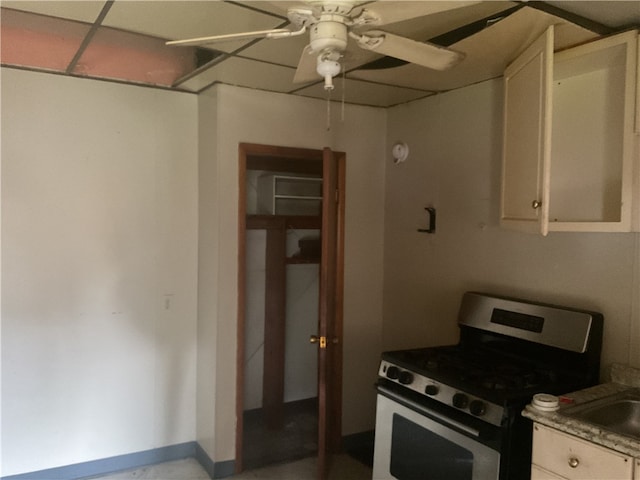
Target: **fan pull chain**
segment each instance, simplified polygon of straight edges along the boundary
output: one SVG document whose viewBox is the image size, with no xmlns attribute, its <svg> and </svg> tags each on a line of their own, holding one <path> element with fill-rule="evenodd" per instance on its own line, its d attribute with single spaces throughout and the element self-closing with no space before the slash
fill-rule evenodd
<svg viewBox="0 0 640 480">
<path fill-rule="evenodd" d="M 343 69 L 342 82 L 342 89 L 341 110 L 341 121 L 344 122 L 345 118 L 345 103 L 346 81 L 346 73 L 345 69 Z"/>
<path fill-rule="evenodd" d="M 327 131 L 331 131 L 331 93 L 329 90 L 327 93 Z"/>
</svg>

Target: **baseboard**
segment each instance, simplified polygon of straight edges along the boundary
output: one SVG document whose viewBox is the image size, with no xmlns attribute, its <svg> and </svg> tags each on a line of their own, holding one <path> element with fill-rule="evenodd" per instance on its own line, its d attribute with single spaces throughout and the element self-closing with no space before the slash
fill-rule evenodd
<svg viewBox="0 0 640 480">
<path fill-rule="evenodd" d="M 373 457 L 375 433 L 374 430 L 348 435 L 342 437 L 342 450 L 362 463 L 371 467 L 373 463 Z"/>
<path fill-rule="evenodd" d="M 196 443 L 196 448 L 195 457 L 196 459 L 207 473 L 211 479 L 215 479 L 224 478 L 233 475 L 235 472 L 235 461 L 232 460 L 219 462 L 214 462 L 199 444 Z"/>
<path fill-rule="evenodd" d="M 188 458 L 195 458 L 212 479 L 222 478 L 234 474 L 235 461 L 214 462 L 197 442 L 193 441 L 174 445 L 97 460 L 43 470 L 2 477 L 1 480 L 76 480 L 110 474 L 139 468 L 160 463 Z"/>
</svg>

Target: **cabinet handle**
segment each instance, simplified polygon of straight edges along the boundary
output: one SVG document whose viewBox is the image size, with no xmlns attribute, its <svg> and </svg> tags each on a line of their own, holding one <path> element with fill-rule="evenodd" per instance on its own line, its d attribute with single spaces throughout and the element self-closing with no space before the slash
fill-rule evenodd
<svg viewBox="0 0 640 480">
<path fill-rule="evenodd" d="M 579 465 L 579 459 L 575 457 L 570 457 L 568 463 L 571 468 L 577 468 Z"/>
<path fill-rule="evenodd" d="M 541 207 L 542 203 L 542 202 L 538 200 L 534 200 L 531 205 L 533 209 L 537 209 Z"/>
</svg>

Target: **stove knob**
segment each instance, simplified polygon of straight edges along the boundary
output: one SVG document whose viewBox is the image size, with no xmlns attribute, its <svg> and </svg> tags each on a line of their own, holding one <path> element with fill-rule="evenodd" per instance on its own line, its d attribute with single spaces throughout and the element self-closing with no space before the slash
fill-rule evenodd
<svg viewBox="0 0 640 480">
<path fill-rule="evenodd" d="M 425 387 L 425 394 L 432 396 L 437 395 L 439 391 L 438 385 L 430 384 Z"/>
<path fill-rule="evenodd" d="M 469 410 L 473 415 L 478 416 L 483 416 L 486 412 L 486 407 L 485 403 L 479 400 L 474 400 L 470 402 L 469 406 Z"/>
<path fill-rule="evenodd" d="M 386 376 L 390 379 L 395 380 L 399 378 L 400 372 L 399 368 L 394 366 L 391 366 L 387 368 L 386 372 Z"/>
<path fill-rule="evenodd" d="M 399 381 L 401 384 L 408 385 L 412 383 L 414 378 L 413 374 L 407 371 L 402 371 L 399 376 Z"/>
<path fill-rule="evenodd" d="M 467 395 L 466 395 L 462 393 L 457 393 L 453 395 L 452 402 L 454 407 L 462 409 L 467 407 L 469 403 L 469 399 L 468 399 Z"/>
</svg>

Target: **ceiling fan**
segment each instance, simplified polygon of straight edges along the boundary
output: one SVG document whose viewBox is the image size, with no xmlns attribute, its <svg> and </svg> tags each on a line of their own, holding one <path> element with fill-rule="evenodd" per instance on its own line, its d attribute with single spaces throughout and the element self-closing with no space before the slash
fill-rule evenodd
<svg viewBox="0 0 640 480">
<path fill-rule="evenodd" d="M 395 2 L 366 2 L 351 0 L 306 0 L 303 6 L 287 8 L 287 17 L 295 29 L 275 29 L 195 38 L 183 40 L 169 41 L 167 45 L 182 46 L 205 45 L 220 42 L 257 38 L 277 39 L 301 35 L 309 30 L 310 42 L 303 51 L 294 77 L 294 83 L 304 83 L 316 79 L 318 75 L 324 79 L 324 89 L 333 90 L 333 79 L 343 68 L 341 63 L 348 54 L 349 38 L 359 48 L 395 58 L 436 70 L 445 70 L 454 66 L 464 58 L 464 54 L 429 43 L 424 43 L 383 31 L 370 28 L 377 26 L 396 22 L 446 9 L 458 8 L 473 2 L 412 2 L 414 7 L 401 7 Z"/>
</svg>

